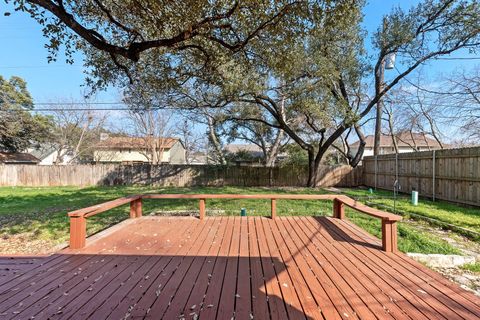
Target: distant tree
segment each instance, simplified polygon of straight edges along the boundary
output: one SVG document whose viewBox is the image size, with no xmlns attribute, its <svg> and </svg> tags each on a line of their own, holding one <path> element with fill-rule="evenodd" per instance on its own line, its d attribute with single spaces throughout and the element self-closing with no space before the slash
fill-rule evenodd
<svg viewBox="0 0 480 320">
<path fill-rule="evenodd" d="M 411 136 L 412 146 L 413 151 L 419 149 L 414 143 L 418 140 L 413 138 L 415 133 L 420 133 L 425 137 L 430 136 L 434 138 L 442 149 L 445 132 L 441 128 L 448 126 L 448 122 L 445 116 L 445 109 L 442 103 L 434 96 L 422 92 L 419 86 L 413 87 L 410 85 L 408 90 L 401 86 L 395 90 L 392 90 L 386 98 L 386 106 L 383 119 L 387 125 L 382 129 L 382 134 L 391 135 L 395 150 L 398 154 L 398 146 L 399 138 L 402 133 Z M 408 144 L 410 142 L 400 141 Z"/>
<path fill-rule="evenodd" d="M 264 166 L 271 167 L 275 165 L 278 156 L 281 152 L 284 146 L 289 142 L 289 138 L 281 128 L 268 125 L 269 122 L 276 121 L 268 112 L 249 103 L 245 103 L 239 100 L 231 103 L 225 108 L 223 108 L 224 117 L 225 121 L 223 131 L 229 142 L 240 140 L 258 147 L 262 152 L 261 160 Z M 285 99 L 279 103 L 279 113 L 284 115 L 285 105 Z"/>
<path fill-rule="evenodd" d="M 297 144 L 293 143 L 294 144 L 287 144 L 284 148 L 285 152 L 287 156 L 286 157 L 281 163 L 281 165 L 288 165 L 299 166 L 299 167 L 303 166 L 308 166 L 308 155 L 306 151 Z"/>
<path fill-rule="evenodd" d="M 262 158 L 263 157 L 260 157 L 256 156 L 247 150 L 241 149 L 237 151 L 232 153 L 230 152 L 226 152 L 226 157 L 227 163 L 229 163 L 233 164 L 237 162 L 247 162 L 261 164 Z"/>
<path fill-rule="evenodd" d="M 62 164 L 66 155 L 69 155 L 71 163 L 83 160 L 90 159 L 96 144 L 100 141 L 100 136 L 105 130 L 106 115 L 92 110 L 88 102 L 76 103 L 73 107 L 71 103 L 64 101 L 57 101 L 54 105 L 56 110 L 50 113 L 55 125 L 49 141 L 56 152 L 56 160 L 55 164 Z"/>
<path fill-rule="evenodd" d="M 195 130 L 195 123 L 186 117 L 183 121 L 178 121 L 173 130 L 173 134 L 181 139 L 185 149 L 185 153 L 186 163 L 190 164 L 193 159 L 194 155 L 204 149 L 204 137 Z"/>
<path fill-rule="evenodd" d="M 12 76 L 8 81 L 0 76 L 0 150 L 12 152 L 23 151 L 33 145 L 47 141 L 52 133 L 53 125 L 52 118 L 45 116 L 31 113 L 34 107 L 33 102 L 25 81 L 19 77 Z"/>
<path fill-rule="evenodd" d="M 477 65 L 468 71 L 462 70 L 454 72 L 453 74 L 447 77 L 448 86 L 446 92 L 442 92 L 440 96 L 445 97 L 445 93 L 447 93 L 451 107 L 447 108 L 449 113 L 454 115 L 457 123 L 459 124 L 461 132 L 465 137 L 464 144 L 477 144 L 480 139 L 480 65 Z"/>
<path fill-rule="evenodd" d="M 146 149 L 142 152 L 149 161 L 151 163 L 155 165 L 161 163 L 163 158 L 164 153 L 167 147 L 167 141 L 165 138 L 170 137 L 174 129 L 172 118 L 173 116 L 171 112 L 167 110 L 150 108 L 140 108 L 138 109 L 133 109 L 127 113 L 129 119 L 131 130 L 135 136 L 143 139 Z"/>
</svg>

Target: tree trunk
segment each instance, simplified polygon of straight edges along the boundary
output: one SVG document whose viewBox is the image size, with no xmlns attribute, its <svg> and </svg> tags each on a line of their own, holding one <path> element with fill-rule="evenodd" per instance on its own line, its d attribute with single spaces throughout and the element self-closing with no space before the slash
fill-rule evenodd
<svg viewBox="0 0 480 320">
<path fill-rule="evenodd" d="M 210 116 L 207 116 L 209 133 L 209 139 L 211 143 L 212 143 L 216 154 L 217 154 L 217 158 L 216 161 L 223 165 L 227 164 L 221 144 L 217 136 L 217 134 L 215 128 L 215 124 L 213 120 Z"/>
<path fill-rule="evenodd" d="M 278 154 L 280 151 L 281 143 L 284 135 L 284 131 L 282 129 L 278 129 L 277 135 L 275 140 L 268 151 L 267 150 L 266 157 L 265 166 L 268 167 L 273 167 L 277 158 Z"/>
<path fill-rule="evenodd" d="M 307 187 L 311 187 L 312 188 L 316 187 L 317 169 L 318 169 L 316 165 L 314 150 L 308 150 L 308 176 Z"/>
</svg>

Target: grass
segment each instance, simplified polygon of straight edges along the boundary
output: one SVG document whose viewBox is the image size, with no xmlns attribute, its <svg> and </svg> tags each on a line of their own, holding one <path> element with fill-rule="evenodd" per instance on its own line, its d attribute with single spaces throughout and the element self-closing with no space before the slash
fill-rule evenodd
<svg viewBox="0 0 480 320">
<path fill-rule="evenodd" d="M 417 215 L 437 220 L 441 223 L 448 224 L 471 230 L 476 233 L 480 233 L 480 209 L 478 208 L 461 206 L 443 201 L 432 201 L 425 199 L 419 199 L 419 206 L 413 206 L 408 195 L 400 194 L 397 199 L 396 207 L 399 212 L 406 213 L 405 218 L 410 218 L 419 219 Z M 388 191 L 379 190 L 371 194 L 366 189 L 345 189 L 342 191 L 351 196 L 361 198 L 368 198 L 369 202 L 390 207 L 394 207 L 393 193 Z M 480 236 L 463 232 L 466 235 L 475 240 L 480 240 Z M 449 227 L 456 232 L 462 233 L 462 231 L 453 227 Z"/>
<path fill-rule="evenodd" d="M 462 266 L 461 265 L 461 269 L 467 270 L 475 273 L 479 273 L 480 275 L 480 263 L 478 262 L 474 262 L 476 263 L 466 264 Z"/>
<path fill-rule="evenodd" d="M 17 246 L 21 252 L 23 246 L 33 246 L 37 241 L 42 248 L 50 248 L 67 241 L 69 232 L 67 212 L 80 208 L 96 204 L 129 194 L 150 192 L 161 193 L 288 193 L 303 193 L 312 194 L 327 193 L 323 190 L 297 188 L 277 189 L 268 188 L 214 187 L 176 188 L 120 187 L 90 187 L 86 188 L 66 187 L 33 188 L 17 187 L 5 187 L 0 189 L 0 238 L 0 252 L 12 252 L 7 246 Z M 399 227 L 399 250 L 406 252 L 457 254 L 460 251 L 438 237 L 420 230 L 407 222 L 400 222 Z M 239 200 L 217 199 L 207 201 L 207 214 L 239 215 L 241 207 L 246 208 L 248 215 L 270 215 L 270 200 Z M 277 215 L 331 215 L 333 205 L 328 201 L 305 201 L 283 200 L 277 202 Z M 128 218 L 128 206 L 123 206 L 89 218 L 87 233 L 91 234 Z M 194 200 L 144 200 L 144 210 L 146 214 L 157 211 L 191 211 L 198 210 L 198 202 Z M 381 237 L 380 220 L 346 209 L 347 216 L 356 224 L 377 237 Z"/>
</svg>

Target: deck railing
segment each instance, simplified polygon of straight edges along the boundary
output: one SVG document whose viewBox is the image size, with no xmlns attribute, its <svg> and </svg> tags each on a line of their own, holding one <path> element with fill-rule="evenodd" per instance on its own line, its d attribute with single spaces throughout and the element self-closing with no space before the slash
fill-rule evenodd
<svg viewBox="0 0 480 320">
<path fill-rule="evenodd" d="M 319 195 L 305 194 L 257 194 L 253 195 L 237 194 L 144 194 L 124 197 L 97 205 L 70 212 L 68 214 L 70 218 L 70 249 L 79 249 L 84 247 L 86 243 L 86 218 L 117 207 L 125 204 L 130 203 L 130 218 L 138 218 L 142 216 L 142 199 L 199 199 L 199 220 L 204 220 L 206 213 L 206 199 L 258 199 L 271 200 L 271 218 L 275 219 L 277 215 L 276 210 L 276 200 L 329 200 L 333 201 L 333 218 L 345 219 L 344 205 L 360 212 L 382 220 L 382 249 L 387 252 L 397 252 L 397 229 L 396 222 L 402 220 L 400 216 L 376 209 L 365 205 L 344 195 L 328 194 Z"/>
</svg>

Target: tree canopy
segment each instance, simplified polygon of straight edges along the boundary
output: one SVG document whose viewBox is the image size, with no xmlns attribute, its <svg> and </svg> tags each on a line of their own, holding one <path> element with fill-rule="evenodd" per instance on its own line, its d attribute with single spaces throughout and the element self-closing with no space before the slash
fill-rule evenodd
<svg viewBox="0 0 480 320">
<path fill-rule="evenodd" d="M 309 185 L 314 187 L 318 166 L 330 147 L 337 148 L 353 166 L 359 163 L 364 147 L 362 124 L 380 100 L 406 77 L 427 62 L 459 50 L 477 50 L 480 43 L 480 6 L 476 0 L 425 0 L 408 10 L 394 8 L 383 20 L 373 38 L 373 52 L 366 52 L 366 32 L 362 28 L 364 1 L 349 0 L 243 1 L 144 1 L 76 0 L 67 2 L 46 0 L 13 1 L 18 10 L 27 12 L 43 26 L 53 60 L 62 44 L 68 54 L 77 49 L 84 51 L 90 76 L 87 82 L 95 89 L 111 84 L 124 87 L 126 96 L 162 97 L 163 101 L 190 109 L 214 109 L 238 124 L 247 121 L 258 123 L 283 131 L 307 153 L 310 170 Z M 396 74 L 385 81 L 383 75 L 386 58 L 393 54 L 397 57 Z M 348 144 L 351 135 L 357 135 L 361 142 L 358 150 L 351 150 Z"/>
<path fill-rule="evenodd" d="M 48 40 L 49 60 L 56 59 L 58 51 L 63 47 L 67 56 L 67 61 L 72 63 L 72 53 L 79 48 L 86 54 L 86 64 L 91 70 L 90 86 L 102 87 L 112 83 L 136 82 L 140 76 L 146 79 L 162 79 L 165 83 L 168 77 L 187 76 L 194 70 L 182 67 L 186 61 L 199 61 L 204 67 L 217 65 L 226 56 L 247 54 L 252 44 L 261 41 L 264 34 L 276 34 L 284 38 L 288 36 L 298 36 L 298 32 L 308 28 L 310 12 L 328 7 L 329 0 L 305 1 L 277 0 L 273 1 L 259 0 L 225 1 L 226 0 L 148 1 L 75 0 L 72 1 L 29 0 L 14 1 L 6 0 L 15 4 L 15 9 L 26 12 L 43 26 L 43 33 Z"/>
<path fill-rule="evenodd" d="M 30 94 L 27 89 L 25 81 L 19 77 L 14 76 L 7 80 L 0 76 L 0 151 L 6 151 L 10 152 L 23 151 L 28 147 L 35 143 L 39 143 L 45 141 L 51 132 L 53 125 L 51 118 L 40 115 L 33 115 L 29 112 L 33 107 L 33 101 Z"/>
</svg>

